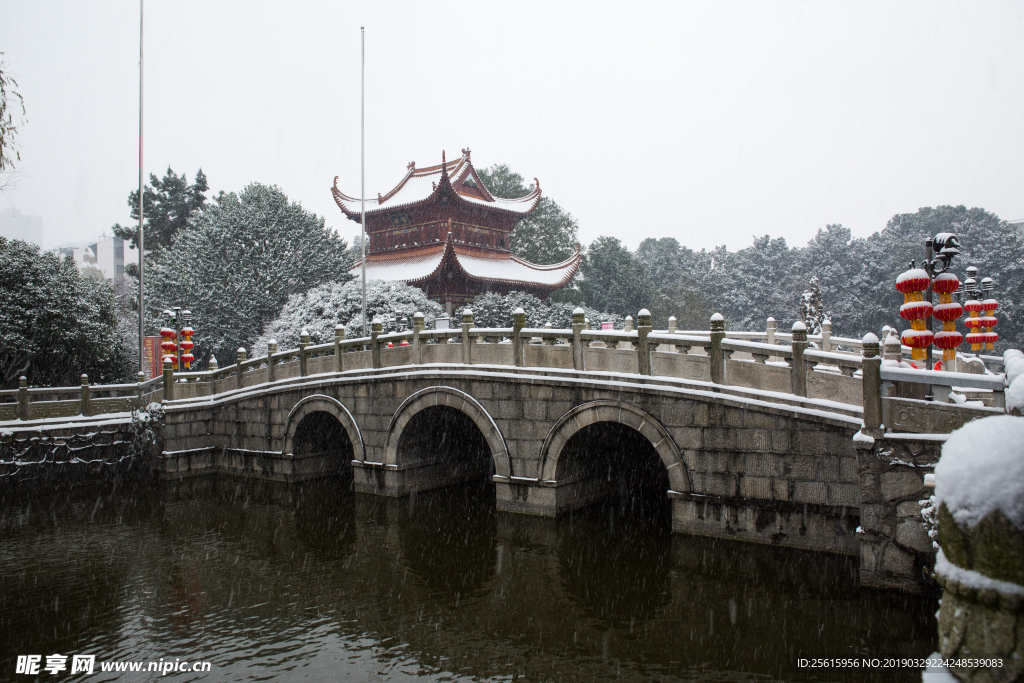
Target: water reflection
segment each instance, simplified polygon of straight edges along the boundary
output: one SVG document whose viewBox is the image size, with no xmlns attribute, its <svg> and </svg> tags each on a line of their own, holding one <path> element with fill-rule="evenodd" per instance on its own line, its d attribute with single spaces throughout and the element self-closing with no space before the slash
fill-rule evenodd
<svg viewBox="0 0 1024 683">
<path fill-rule="evenodd" d="M 584 681 L 601 680 L 824 680 L 817 673 L 796 668 L 796 657 L 815 655 L 926 655 L 935 650 L 934 601 L 860 590 L 853 559 L 670 535 L 663 509 L 626 508 L 612 501 L 557 521 L 495 514 L 491 487 L 468 485 L 397 500 L 355 495 L 340 479 L 286 487 L 218 478 L 163 484 L 77 486 L 0 492 L 0 678 L 12 678 L 16 654 L 95 653 L 100 660 L 178 657 L 214 662 L 210 680 L 311 679 Z M 918 671 L 883 671 L 872 680 L 921 680 Z M 832 672 L 827 680 L 862 680 L 864 672 Z"/>
</svg>

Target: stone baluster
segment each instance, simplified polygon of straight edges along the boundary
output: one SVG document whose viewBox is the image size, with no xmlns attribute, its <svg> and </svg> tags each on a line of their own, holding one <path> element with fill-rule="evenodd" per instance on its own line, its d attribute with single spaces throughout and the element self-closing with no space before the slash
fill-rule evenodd
<svg viewBox="0 0 1024 683">
<path fill-rule="evenodd" d="M 299 356 L 300 376 L 304 377 L 308 375 L 308 362 L 309 352 L 306 350 L 310 343 L 310 336 L 307 329 L 303 328 L 300 333 L 299 352 Z"/>
<path fill-rule="evenodd" d="M 211 358 L 208 364 L 208 368 L 210 372 L 216 372 L 219 368 L 218 362 L 215 356 Z"/>
<path fill-rule="evenodd" d="M 215 395 L 217 391 L 217 387 L 216 385 L 217 379 L 216 374 L 219 368 L 219 366 L 216 357 L 212 356 L 208 364 L 210 388 L 210 395 Z"/>
<path fill-rule="evenodd" d="M 725 357 L 722 347 L 722 340 L 725 339 L 725 323 L 724 318 L 721 314 L 717 312 L 711 316 L 710 323 L 710 348 L 709 350 L 711 381 L 716 384 L 724 384 L 726 375 L 725 368 Z"/>
<path fill-rule="evenodd" d="M 143 394 L 144 390 L 142 385 L 146 379 L 145 374 L 142 370 L 137 373 L 137 408 L 141 411 L 144 407 L 144 396 Z"/>
<path fill-rule="evenodd" d="M 827 319 L 822 322 L 821 329 L 821 350 L 828 352 L 832 351 L 832 345 L 831 341 L 832 331 L 832 324 L 830 320 Z"/>
<path fill-rule="evenodd" d="M 243 388 L 243 375 L 244 369 L 242 365 L 246 360 L 246 351 L 242 346 L 237 350 L 236 367 L 237 388 L 239 389 Z"/>
<path fill-rule="evenodd" d="M 469 366 L 472 362 L 472 339 L 468 331 L 474 327 L 473 316 L 473 311 L 468 308 L 464 310 L 462 317 L 462 349 L 463 363 Z"/>
<path fill-rule="evenodd" d="M 165 360 L 163 366 L 163 402 L 165 402 L 173 400 L 173 389 L 174 385 L 173 370 L 173 363 L 169 360 Z"/>
<path fill-rule="evenodd" d="M 553 346 L 557 343 L 557 340 L 553 338 L 547 339 L 541 338 L 541 342 L 546 345 Z M 546 322 L 543 328 L 547 330 L 552 330 L 553 326 L 551 322 Z"/>
<path fill-rule="evenodd" d="M 383 325 L 381 320 L 375 316 L 371 323 L 371 337 L 370 341 L 371 363 L 371 368 L 381 368 L 381 345 L 377 338 L 383 333 Z"/>
<path fill-rule="evenodd" d="M 673 334 L 677 331 L 678 327 L 677 322 L 677 318 L 674 316 L 670 316 L 668 320 L 668 333 Z"/>
<path fill-rule="evenodd" d="M 902 344 L 898 336 L 894 334 L 892 328 L 889 328 L 889 334 L 884 338 L 883 351 L 882 357 L 884 361 L 890 361 L 896 365 L 902 362 Z"/>
<path fill-rule="evenodd" d="M 804 352 L 808 347 L 806 324 L 801 321 L 795 321 L 792 328 L 792 340 L 791 344 L 792 354 L 791 377 L 791 393 L 798 396 L 807 397 L 807 365 L 804 360 Z"/>
<path fill-rule="evenodd" d="M 512 320 L 513 334 L 512 339 L 514 363 L 515 367 L 521 367 L 525 366 L 525 361 L 524 344 L 521 330 L 525 327 L 526 317 L 525 310 L 519 306 L 513 313 L 513 322 Z"/>
<path fill-rule="evenodd" d="M 638 368 L 641 375 L 652 375 L 651 358 L 651 349 L 648 340 L 648 336 L 652 330 L 652 317 L 650 313 L 647 309 L 640 309 L 637 320 L 638 324 L 637 331 Z"/>
<path fill-rule="evenodd" d="M 272 382 L 276 381 L 276 360 L 274 356 L 278 351 L 278 344 L 276 340 L 272 339 L 268 343 L 267 366 L 267 381 L 272 383 Z"/>
<path fill-rule="evenodd" d="M 872 333 L 867 333 L 862 340 L 862 392 L 864 431 L 867 435 L 874 437 L 881 437 L 884 433 L 882 422 L 883 417 L 880 369 L 882 360 L 879 356 L 879 339 Z"/>
<path fill-rule="evenodd" d="M 343 363 L 341 343 L 345 338 L 346 331 L 344 325 L 340 324 L 336 324 L 334 331 L 334 360 L 335 372 L 343 372 Z"/>
<path fill-rule="evenodd" d="M 766 323 L 766 344 L 776 344 L 776 339 L 775 339 L 777 328 L 777 321 L 772 317 L 768 317 Z"/>
<path fill-rule="evenodd" d="M 81 414 L 84 416 L 91 416 L 90 393 L 90 382 L 87 374 L 82 374 L 81 377 L 80 400 L 81 406 Z"/>
<path fill-rule="evenodd" d="M 19 419 L 29 421 L 31 413 L 27 383 L 27 377 L 21 376 L 19 378 L 18 401 L 18 406 L 17 410 Z"/>
<path fill-rule="evenodd" d="M 423 342 L 419 334 L 425 330 L 425 316 L 422 312 L 416 311 L 413 316 L 412 339 L 412 346 L 413 360 L 414 364 L 422 364 Z"/>
<path fill-rule="evenodd" d="M 586 326 L 586 319 L 584 310 L 578 306 L 573 312 L 572 317 L 572 342 L 573 368 L 580 371 L 585 370 L 585 350 L 582 338 L 581 333 Z"/>
</svg>

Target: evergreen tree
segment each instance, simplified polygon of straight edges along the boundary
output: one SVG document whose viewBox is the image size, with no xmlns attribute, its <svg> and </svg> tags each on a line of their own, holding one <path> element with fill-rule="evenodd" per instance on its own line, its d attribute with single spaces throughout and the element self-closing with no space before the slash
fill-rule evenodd
<svg viewBox="0 0 1024 683">
<path fill-rule="evenodd" d="M 581 265 L 582 279 L 580 289 L 587 304 L 604 313 L 636 316 L 639 310 L 646 308 L 650 310 L 658 303 L 658 293 L 648 274 L 643 262 L 615 238 L 602 236 L 591 244 Z"/>
<path fill-rule="evenodd" d="M 811 334 L 820 334 L 822 329 L 822 323 L 828 318 L 823 305 L 817 277 L 812 275 L 808 283 L 808 287 L 801 295 L 799 301 L 800 318 Z"/>
<path fill-rule="evenodd" d="M 233 362 L 237 347 L 249 348 L 268 322 L 277 317 L 288 298 L 329 282 L 343 282 L 350 279 L 346 242 L 326 227 L 324 219 L 304 210 L 299 203 L 290 203 L 280 188 L 253 183 L 239 193 L 221 194 L 214 203 L 194 213 L 187 227 L 178 234 L 174 248 L 157 251 L 147 286 L 151 327 L 157 327 L 161 310 L 179 305 L 192 311 L 197 357 L 205 360 L 212 352 L 222 362 Z"/>
<path fill-rule="evenodd" d="M 5 388 L 17 388 L 18 376 L 25 375 L 31 384 L 42 386 L 77 386 L 83 373 L 88 374 L 92 383 L 114 383 L 132 378 L 134 369 L 123 338 L 119 333 L 112 286 L 103 280 L 79 274 L 71 258 L 62 259 L 27 242 L 0 237 L 0 290 L 5 293 L 0 299 L 0 383 Z"/>
<path fill-rule="evenodd" d="M 190 185 L 185 174 L 176 175 L 169 166 L 163 180 L 150 173 L 150 185 L 144 187 L 143 202 L 145 237 L 145 247 L 148 252 L 170 247 L 179 231 L 185 228 L 192 213 L 206 205 L 207 180 L 201 169 L 197 172 L 194 183 Z M 128 202 L 135 225 L 131 226 L 115 224 L 113 234 L 130 241 L 133 248 L 138 248 L 138 191 L 134 190 L 129 195 Z"/>
</svg>

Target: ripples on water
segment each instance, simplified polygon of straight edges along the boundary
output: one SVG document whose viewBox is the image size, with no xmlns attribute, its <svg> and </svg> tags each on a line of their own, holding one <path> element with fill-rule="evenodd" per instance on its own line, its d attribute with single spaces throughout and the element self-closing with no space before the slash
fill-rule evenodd
<svg viewBox="0 0 1024 683">
<path fill-rule="evenodd" d="M 557 521 L 494 513 L 490 487 L 460 487 L 398 500 L 350 494 L 338 480 L 286 487 L 210 477 L 181 483 L 20 488 L 0 494 L 0 678 L 29 679 L 13 674 L 16 654 L 96 654 L 99 660 L 206 659 L 214 664 L 208 680 L 404 681 L 807 680 L 920 680 L 920 671 L 827 673 L 797 669 L 798 656 L 925 656 L 935 650 L 935 601 L 857 588 L 856 559 L 670 535 L 666 510 L 658 504 L 600 505 Z M 194 674 L 126 674 L 132 680 L 192 680 Z M 71 679 L 67 673 L 42 680 Z"/>
</svg>

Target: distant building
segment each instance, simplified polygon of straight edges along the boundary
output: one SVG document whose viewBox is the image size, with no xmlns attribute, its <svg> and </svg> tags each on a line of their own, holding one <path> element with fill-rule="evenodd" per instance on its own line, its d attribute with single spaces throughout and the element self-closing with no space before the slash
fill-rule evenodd
<svg viewBox="0 0 1024 683">
<path fill-rule="evenodd" d="M 124 279 L 124 271 L 126 263 L 138 262 L 137 250 L 127 246 L 121 237 L 103 235 L 95 242 L 78 247 L 64 247 L 57 250 L 61 256 L 71 256 L 74 260 L 76 266 L 81 274 L 90 274 L 104 279 L 119 280 Z"/>
<path fill-rule="evenodd" d="M 1024 234 L 1024 219 L 1020 219 L 1018 220 L 1014 220 L 1008 221 L 1011 225 L 1018 229 L 1018 231 Z"/>
<path fill-rule="evenodd" d="M 41 247 L 43 242 L 43 233 L 42 218 L 37 216 L 25 216 L 19 210 L 12 207 L 0 212 L 0 237 L 4 237 L 29 242 Z"/>
<path fill-rule="evenodd" d="M 471 301 L 474 296 L 486 292 L 505 294 L 514 290 L 525 291 L 542 299 L 570 282 L 578 269 L 581 256 L 578 244 L 576 253 L 562 263 L 543 265 L 530 263 L 510 253 L 509 237 L 516 224 L 536 209 L 542 193 L 536 179 L 534 189 L 522 198 L 507 199 L 493 196 L 480 179 L 471 163 L 469 150 L 465 149 L 460 159 L 434 166 L 420 169 L 410 162 L 405 176 L 393 190 L 365 202 L 367 242 L 366 259 L 367 278 L 404 282 L 422 289 L 428 297 L 443 304 L 450 316 L 454 307 Z M 336 185 L 331 189 L 336 202 L 347 218 L 357 222 L 361 221 L 361 201 L 339 191 Z M 362 265 L 359 261 L 350 272 L 359 275 Z"/>
</svg>

